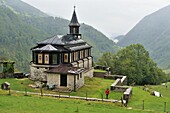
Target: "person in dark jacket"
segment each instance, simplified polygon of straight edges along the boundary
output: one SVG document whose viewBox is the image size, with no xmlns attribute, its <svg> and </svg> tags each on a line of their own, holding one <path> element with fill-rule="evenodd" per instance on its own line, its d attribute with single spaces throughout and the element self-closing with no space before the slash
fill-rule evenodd
<svg viewBox="0 0 170 113">
<path fill-rule="evenodd" d="M 108 99 L 109 91 L 108 87 L 105 91 L 106 97 L 106 99 Z"/>
</svg>

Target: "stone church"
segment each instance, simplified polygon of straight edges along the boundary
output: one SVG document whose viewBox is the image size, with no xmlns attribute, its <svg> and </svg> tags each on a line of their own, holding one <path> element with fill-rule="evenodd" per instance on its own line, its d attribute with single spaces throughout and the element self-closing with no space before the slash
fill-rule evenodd
<svg viewBox="0 0 170 113">
<path fill-rule="evenodd" d="M 75 91 L 84 85 L 84 77 L 86 76 L 93 77 L 93 65 L 92 67 L 93 58 L 91 54 L 91 50 L 92 46 L 90 45 L 82 39 L 82 35 L 79 33 L 79 29 L 80 25 L 77 18 L 75 10 L 75 8 L 73 12 L 72 18 L 69 25 L 69 33 L 65 35 L 62 36 L 56 35 L 50 38 L 43 41 L 38 42 L 36 46 L 31 49 L 32 53 L 32 60 L 30 66 L 30 75 L 31 73 L 30 79 L 34 80 L 35 81 L 40 81 L 48 84 L 46 85 L 49 86 L 53 86 L 57 89 L 64 88 L 66 88 L 72 91 Z"/>
</svg>

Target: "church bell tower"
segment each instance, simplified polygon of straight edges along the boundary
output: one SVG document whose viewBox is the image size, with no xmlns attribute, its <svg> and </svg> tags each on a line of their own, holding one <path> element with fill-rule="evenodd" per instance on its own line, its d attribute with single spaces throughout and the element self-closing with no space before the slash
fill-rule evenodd
<svg viewBox="0 0 170 113">
<path fill-rule="evenodd" d="M 80 34 L 79 33 L 79 29 L 80 25 L 77 18 L 75 10 L 75 6 L 74 5 L 74 9 L 71 21 L 69 25 L 69 34 L 79 36 Z"/>
</svg>

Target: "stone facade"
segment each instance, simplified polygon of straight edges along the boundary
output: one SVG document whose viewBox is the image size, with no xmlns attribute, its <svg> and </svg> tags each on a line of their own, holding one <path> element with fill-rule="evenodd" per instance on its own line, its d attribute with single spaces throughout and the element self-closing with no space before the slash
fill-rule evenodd
<svg viewBox="0 0 170 113">
<path fill-rule="evenodd" d="M 84 76 L 82 73 L 78 75 L 74 75 L 68 74 L 67 77 L 67 86 L 64 87 L 67 87 L 69 90 L 74 91 L 75 91 L 84 85 Z M 60 76 L 61 76 L 63 75 L 52 73 L 48 73 L 47 76 L 48 74 L 47 81 L 47 85 L 54 85 L 56 89 L 60 88 L 61 87 L 60 84 Z"/>
<path fill-rule="evenodd" d="M 93 76 L 93 74 L 94 68 L 92 68 L 88 70 L 84 72 L 83 71 L 84 76 L 86 76 L 92 78 Z"/>
<path fill-rule="evenodd" d="M 42 81 L 46 82 L 47 80 L 47 73 L 46 75 L 45 71 L 49 70 L 50 67 L 48 66 L 43 66 L 32 64 L 30 66 L 30 72 L 31 76 L 30 79 L 36 81 Z"/>
<path fill-rule="evenodd" d="M 92 57 L 87 57 L 89 58 L 85 58 L 76 62 L 71 63 L 73 67 L 82 67 L 86 69 L 91 69 L 93 65 L 93 61 Z"/>
<path fill-rule="evenodd" d="M 88 59 L 86 58 L 82 60 L 84 61 L 83 67 L 86 69 L 89 68 L 88 65 Z"/>
<path fill-rule="evenodd" d="M 89 68 L 93 67 L 93 62 L 92 57 L 88 57 L 88 66 Z"/>
</svg>

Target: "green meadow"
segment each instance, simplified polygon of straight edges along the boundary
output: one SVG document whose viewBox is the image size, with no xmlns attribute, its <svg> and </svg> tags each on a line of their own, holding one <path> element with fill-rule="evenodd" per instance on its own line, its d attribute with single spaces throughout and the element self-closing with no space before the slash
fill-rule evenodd
<svg viewBox="0 0 170 113">
<path fill-rule="evenodd" d="M 8 95 L 8 91 L 6 91 L 0 90 L 0 111 L 3 113 L 16 113 L 20 112 L 25 113 L 66 113 L 73 113 L 77 112 L 82 113 L 126 113 L 124 112 L 131 113 L 147 113 L 145 112 L 152 113 L 163 113 L 165 109 L 165 101 L 166 103 L 166 111 L 169 112 L 170 110 L 170 83 L 167 83 L 167 87 L 164 85 L 149 85 L 145 86 L 149 89 L 149 91 L 145 91 L 143 90 L 143 86 L 134 86 L 133 89 L 133 93 L 127 107 L 121 107 L 120 104 L 108 103 L 86 101 L 73 99 L 65 99 L 49 97 L 40 97 L 40 95 L 35 96 L 32 95 L 24 96 L 24 94 L 18 94 L 12 91 L 11 90 L 11 95 Z M 85 85 L 76 92 L 72 92 L 71 95 L 80 96 L 86 96 L 86 92 L 88 97 L 101 98 L 102 94 L 105 97 L 104 93 L 105 89 L 109 87 L 114 81 L 115 80 L 110 80 L 99 78 L 86 78 L 86 80 Z M 27 79 L 0 79 L 0 84 L 6 81 L 11 83 L 11 88 L 12 90 L 16 90 L 25 91 L 26 87 L 28 91 L 35 92 L 39 92 L 41 91 L 37 88 L 32 88 L 27 85 L 32 84 L 33 84 L 33 82 Z M 117 92 L 111 92 L 109 96 L 109 99 L 120 99 L 123 93 Z M 149 94 L 153 91 L 159 91 L 164 96 L 162 97 L 156 97 Z M 50 90 L 43 89 L 44 93 L 51 93 L 58 94 L 58 92 L 48 91 Z M 143 108 L 143 104 L 144 106 L 144 111 Z"/>
</svg>

